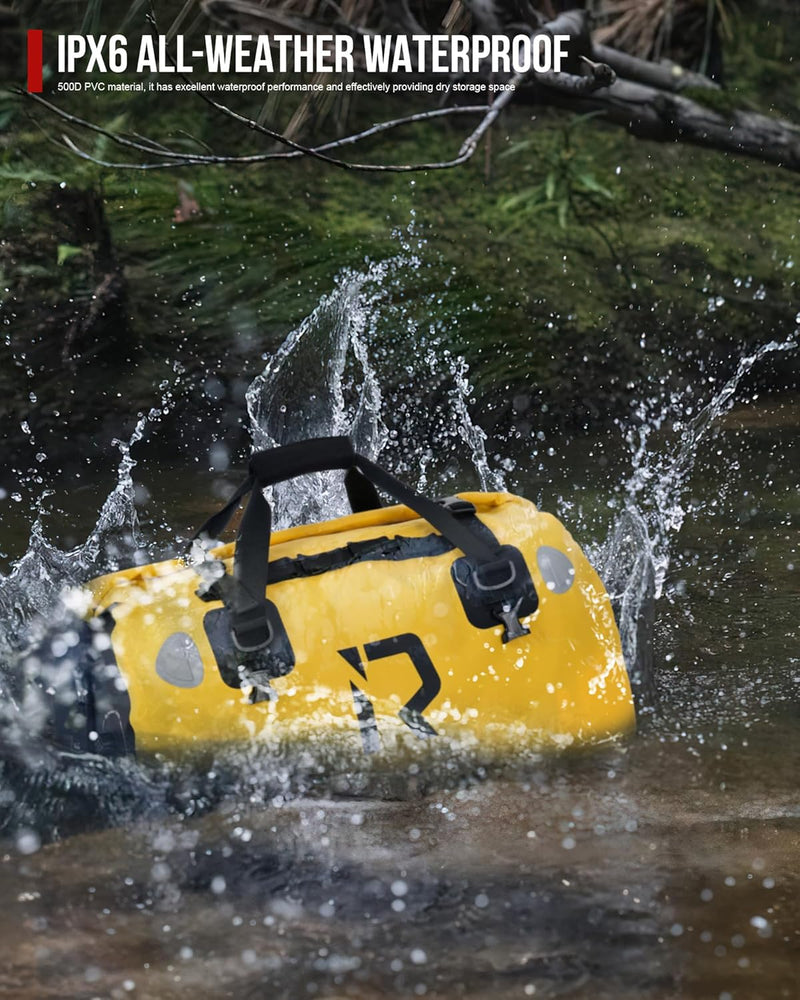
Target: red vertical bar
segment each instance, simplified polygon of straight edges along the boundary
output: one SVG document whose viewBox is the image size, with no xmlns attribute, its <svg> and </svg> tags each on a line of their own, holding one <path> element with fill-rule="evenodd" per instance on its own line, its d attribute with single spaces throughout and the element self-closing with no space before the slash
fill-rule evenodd
<svg viewBox="0 0 800 1000">
<path fill-rule="evenodd" d="M 43 30 L 28 30 L 27 35 L 27 88 L 29 92 L 38 93 L 43 92 Z"/>
</svg>

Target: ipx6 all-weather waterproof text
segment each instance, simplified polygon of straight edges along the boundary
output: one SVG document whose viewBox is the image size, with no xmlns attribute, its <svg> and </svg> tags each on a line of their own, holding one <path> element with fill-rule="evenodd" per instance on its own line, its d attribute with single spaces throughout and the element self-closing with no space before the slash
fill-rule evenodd
<svg viewBox="0 0 800 1000">
<path fill-rule="evenodd" d="M 143 35 L 133 53 L 125 35 L 58 35 L 58 72 L 62 74 L 147 72 L 191 74 L 197 70 L 211 74 L 300 73 L 414 73 L 452 74 L 477 72 L 483 67 L 494 73 L 560 72 L 568 57 L 567 46 L 570 36 L 543 33 L 534 35 L 364 35 L 357 47 L 354 37 L 343 34 L 207 35 L 189 42 L 180 34 L 168 43 L 164 35 Z"/>
</svg>

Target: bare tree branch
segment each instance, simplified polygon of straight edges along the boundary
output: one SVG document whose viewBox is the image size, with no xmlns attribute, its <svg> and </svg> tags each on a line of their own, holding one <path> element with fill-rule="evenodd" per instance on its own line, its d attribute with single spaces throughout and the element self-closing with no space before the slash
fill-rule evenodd
<svg viewBox="0 0 800 1000">
<path fill-rule="evenodd" d="M 65 111 L 40 96 L 17 89 L 16 93 L 32 99 L 69 123 L 101 135 L 118 145 L 152 155 L 158 155 L 168 160 L 154 163 L 117 163 L 103 160 L 80 148 L 70 137 L 63 135 L 62 140 L 69 150 L 84 159 L 106 168 L 144 170 L 203 165 L 223 166 L 234 165 L 250 165 L 276 160 L 295 159 L 306 155 L 355 144 L 387 131 L 410 124 L 447 117 L 482 114 L 489 124 L 475 130 L 464 143 L 455 159 L 438 163 L 388 165 L 384 164 L 359 164 L 330 159 L 330 162 L 348 169 L 404 172 L 431 169 L 444 169 L 464 163 L 464 150 L 477 133 L 478 139 L 493 122 L 508 100 L 498 107 L 498 102 L 488 108 L 484 105 L 457 106 L 434 109 L 378 123 L 357 133 L 336 139 L 311 149 L 302 146 L 289 151 L 242 155 L 195 154 L 171 150 L 148 139 L 132 140 Z M 210 102 L 219 110 L 232 115 L 254 130 L 271 134 L 269 130 L 215 102 Z M 514 92 L 508 91 L 501 95 L 510 98 Z M 475 152 L 473 147 L 467 159 Z"/>
<path fill-rule="evenodd" d="M 662 90 L 677 92 L 689 87 L 721 90 L 718 84 L 702 74 L 689 71 L 674 63 L 666 62 L 655 63 L 596 42 L 592 45 L 594 57 L 607 64 L 620 76 L 632 81 L 652 86 Z"/>
<path fill-rule="evenodd" d="M 606 46 L 592 45 L 586 10 L 568 10 L 545 24 L 530 4 L 513 3 L 514 16 L 526 18 L 524 23 L 505 25 L 506 31 L 527 31 L 532 39 L 541 34 L 567 34 L 571 39 L 569 72 L 496 75 L 492 78 L 506 87 L 490 105 L 438 108 L 382 122 L 352 134 L 320 144 L 308 145 L 241 113 L 201 91 L 198 95 L 217 113 L 282 146 L 283 150 L 239 155 L 178 151 L 147 137 L 126 138 L 67 112 L 40 96 L 17 90 L 76 128 L 92 131 L 145 158 L 145 162 L 109 162 L 80 147 L 73 137 L 61 137 L 70 152 L 107 168 L 140 170 L 163 169 L 185 166 L 246 166 L 307 156 L 346 171 L 401 173 L 449 169 L 467 163 L 502 111 L 514 100 L 530 100 L 578 111 L 600 111 L 607 120 L 625 127 L 634 134 L 658 141 L 682 141 L 755 157 L 792 170 L 800 170 L 800 130 L 790 122 L 746 111 L 722 113 L 677 93 L 687 85 L 719 89 L 705 77 L 624 54 Z M 465 138 L 454 158 L 432 162 L 406 163 L 368 163 L 341 159 L 335 152 L 401 126 L 450 116 L 481 114 L 478 126 Z M 248 0 L 204 0 L 203 7 L 217 18 L 278 18 L 282 26 L 308 33 L 321 26 L 309 19 L 259 7 Z M 493 6 L 480 0 L 464 1 L 476 20 L 494 16 L 504 5 Z M 394 19 L 411 17 L 406 1 L 391 6 Z M 484 66 L 479 72 L 465 76 L 484 84 L 488 77 Z M 350 34 L 361 37 L 371 29 L 349 25 Z M 155 28 L 155 16 L 151 9 L 150 19 Z"/>
</svg>

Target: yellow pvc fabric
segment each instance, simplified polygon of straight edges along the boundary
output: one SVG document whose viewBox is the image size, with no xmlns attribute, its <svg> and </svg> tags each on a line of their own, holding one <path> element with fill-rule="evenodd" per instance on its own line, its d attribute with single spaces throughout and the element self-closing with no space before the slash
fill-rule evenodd
<svg viewBox="0 0 800 1000">
<path fill-rule="evenodd" d="M 509 494 L 461 493 L 501 544 L 516 546 L 523 555 L 539 597 L 539 608 L 523 621 L 531 633 L 504 644 L 502 627 L 478 628 L 469 623 L 450 574 L 458 550 L 400 561 L 369 559 L 316 575 L 269 584 L 268 596 L 278 609 L 296 660 L 289 674 L 272 680 L 273 699 L 253 703 L 250 688 L 235 689 L 224 682 L 203 623 L 207 614 L 223 605 L 202 601 L 195 593 L 202 582 L 195 569 L 174 560 L 102 576 L 90 584 L 93 613 L 109 610 L 114 620 L 112 647 L 131 699 L 131 718 L 138 750 L 167 752 L 229 742 L 329 740 L 380 752 L 422 739 L 454 741 L 498 751 L 524 747 L 566 746 L 603 740 L 632 730 L 635 725 L 633 702 L 610 601 L 597 575 L 562 523 L 525 500 Z M 328 552 L 346 545 L 383 537 L 426 538 L 433 533 L 430 525 L 406 507 L 396 506 L 274 533 L 269 561 Z M 433 666 L 439 690 L 423 711 L 426 731 L 410 726 L 401 713 Z M 234 546 L 228 544 L 212 553 L 231 571 Z M 395 654 L 384 643 L 400 637 Z M 370 659 L 369 649 L 384 651 Z"/>
</svg>

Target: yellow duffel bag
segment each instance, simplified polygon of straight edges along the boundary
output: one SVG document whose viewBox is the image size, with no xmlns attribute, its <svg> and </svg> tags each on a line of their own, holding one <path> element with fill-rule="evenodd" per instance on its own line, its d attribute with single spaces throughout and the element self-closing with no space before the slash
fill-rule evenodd
<svg viewBox="0 0 800 1000">
<path fill-rule="evenodd" d="M 79 707 L 63 708 L 55 726 L 55 739 L 76 750 L 169 752 L 231 742 L 335 739 L 368 752 L 388 752 L 426 740 L 498 749 L 569 745 L 601 740 L 632 730 L 635 723 L 632 695 L 608 594 L 577 544 L 558 520 L 522 498 L 504 493 L 466 493 L 437 502 L 417 494 L 355 451 L 347 438 L 322 438 L 253 454 L 248 478 L 223 511 L 211 518 L 198 535 L 217 539 L 246 494 L 251 494 L 235 543 L 216 548 L 196 564 L 173 560 L 118 572 L 90 582 L 89 665 L 81 664 Z M 271 533 L 271 513 L 263 488 L 299 475 L 334 469 L 347 470 L 346 484 L 353 515 Z M 399 503 L 381 508 L 378 489 Z"/>
</svg>

